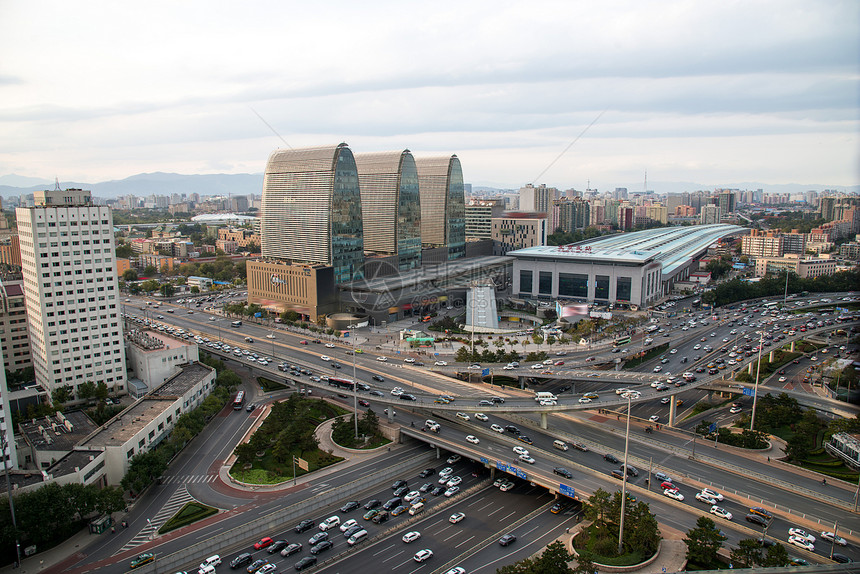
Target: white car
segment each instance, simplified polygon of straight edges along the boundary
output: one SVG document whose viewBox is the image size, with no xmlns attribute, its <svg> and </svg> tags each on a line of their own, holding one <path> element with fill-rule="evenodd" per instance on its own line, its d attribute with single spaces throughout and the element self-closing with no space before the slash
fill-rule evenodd
<svg viewBox="0 0 860 574">
<path fill-rule="evenodd" d="M 405 363 L 410 363 L 410 364 L 415 362 L 415 359 L 410 357 L 406 358 L 404 360 Z"/>
<path fill-rule="evenodd" d="M 618 388 L 620 389 L 616 389 L 615 392 L 618 395 L 622 395 L 622 394 L 630 391 L 632 389 L 624 388 Z"/>
<path fill-rule="evenodd" d="M 473 435 L 467 435 L 466 437 L 466 441 L 472 444 L 476 445 L 480 443 L 479 439 Z"/>
<path fill-rule="evenodd" d="M 678 490 L 672 489 L 665 489 L 663 492 L 664 495 L 679 501 L 684 501 L 684 496 Z"/>
<path fill-rule="evenodd" d="M 332 343 L 326 343 L 324 346 L 327 348 L 335 348 L 335 345 Z"/>
<path fill-rule="evenodd" d="M 834 542 L 841 546 L 847 546 L 847 540 L 837 535 L 832 532 L 824 531 L 820 533 L 822 539 L 830 542 Z"/>
<path fill-rule="evenodd" d="M 780 376 L 778 380 L 780 382 L 785 382 L 787 379 L 787 377 L 785 376 Z"/>
<path fill-rule="evenodd" d="M 450 497 L 454 495 L 458 492 L 460 491 L 459 486 L 453 486 L 444 491 L 444 496 L 446 497 Z"/>
<path fill-rule="evenodd" d="M 695 495 L 696 500 L 700 501 L 712 506 L 716 505 L 716 499 L 707 495 L 707 494 L 700 492 Z"/>
<path fill-rule="evenodd" d="M 403 500 L 408 503 L 410 503 L 414 500 L 421 496 L 420 492 L 416 490 L 412 491 L 411 491 L 404 496 Z"/>
<path fill-rule="evenodd" d="M 446 486 L 449 488 L 454 486 L 458 486 L 462 481 L 462 478 L 459 476 L 453 476 L 446 482 Z"/>
<path fill-rule="evenodd" d="M 321 355 L 320 358 L 323 361 L 331 361 L 331 358 L 326 355 Z"/>
<path fill-rule="evenodd" d="M 514 370 L 514 367 L 511 365 L 505 365 L 505 366 L 501 368 L 504 370 Z"/>
<path fill-rule="evenodd" d="M 532 365 L 530 368 L 534 370 L 537 370 L 545 368 L 545 367 L 542 363 L 539 363 Z"/>
<path fill-rule="evenodd" d="M 336 526 L 339 526 L 341 522 L 339 516 L 335 515 L 328 518 L 319 524 L 319 531 L 326 531 Z"/>
<path fill-rule="evenodd" d="M 434 365 L 437 366 L 447 366 L 447 362 L 445 361 L 435 361 Z"/>
<path fill-rule="evenodd" d="M 654 367 L 653 371 L 654 373 L 658 373 L 662 371 L 662 367 L 659 365 L 658 365 Z"/>
<path fill-rule="evenodd" d="M 736 414 L 741 412 L 742 411 L 742 407 L 732 407 L 729 412 L 732 414 Z"/>
<path fill-rule="evenodd" d="M 593 401 L 589 398 L 585 397 L 582 397 L 577 401 L 581 404 L 587 404 Z"/>
<path fill-rule="evenodd" d="M 488 416 L 482 413 L 475 413 L 474 415 L 475 419 L 485 422 L 488 421 Z"/>
<path fill-rule="evenodd" d="M 789 535 L 798 537 L 802 538 L 811 543 L 813 543 L 817 540 L 815 536 L 806 532 L 805 530 L 793 527 L 789 529 Z"/>
<path fill-rule="evenodd" d="M 387 362 L 387 357 L 383 356 L 378 356 L 376 360 L 382 362 Z"/>
<path fill-rule="evenodd" d="M 622 398 L 624 398 L 637 399 L 641 397 L 641 393 L 638 391 L 633 390 L 629 390 L 621 394 Z"/>
<path fill-rule="evenodd" d="M 453 524 L 455 524 L 463 520 L 466 516 L 465 514 L 461 512 L 457 512 L 449 517 L 449 522 Z"/>
<path fill-rule="evenodd" d="M 520 446 L 514 446 L 512 449 L 515 454 L 520 455 L 526 455 L 530 454 L 528 450 Z"/>
<path fill-rule="evenodd" d="M 495 424 L 491 424 L 490 429 L 498 433 L 502 434 L 504 433 L 504 429 L 500 425 L 493 423 Z"/>
<path fill-rule="evenodd" d="M 455 416 L 460 419 L 464 421 L 468 421 L 471 419 L 470 418 L 466 413 L 462 412 L 457 412 Z"/>
<path fill-rule="evenodd" d="M 429 549 L 422 549 L 413 556 L 413 560 L 420 563 L 427 560 L 433 556 L 433 552 Z"/>
<path fill-rule="evenodd" d="M 649 417 L 649 421 L 654 423 L 659 422 L 660 418 L 658 415 L 653 415 Z"/>
<path fill-rule="evenodd" d="M 449 459 L 446 459 L 446 463 L 449 464 L 453 464 L 457 462 L 461 459 L 461 455 L 457 454 L 452 454 L 452 455 L 447 458 Z"/>
<path fill-rule="evenodd" d="M 404 391 L 400 388 L 398 387 L 394 387 L 389 393 L 393 396 L 398 396 L 402 395 Z"/>
<path fill-rule="evenodd" d="M 410 531 L 403 535 L 402 540 L 405 543 L 410 543 L 417 540 L 421 538 L 420 532 L 416 531 Z"/>
<path fill-rule="evenodd" d="M 446 467 L 439 471 L 439 475 L 440 479 L 444 478 L 447 482 L 448 477 L 450 477 L 453 473 L 453 469 L 450 467 Z"/>
<path fill-rule="evenodd" d="M 535 464 L 535 459 L 530 456 L 526 454 L 527 455 L 519 455 L 518 459 L 529 464 Z"/>
<path fill-rule="evenodd" d="M 803 538 L 796 536 L 790 536 L 788 540 L 789 543 L 800 548 L 813 552 L 815 551 L 814 544 Z"/>
<path fill-rule="evenodd" d="M 732 520 L 733 516 L 731 512 L 717 505 L 713 505 L 710 510 L 710 513 L 716 516 L 723 518 L 727 520 Z"/>
<path fill-rule="evenodd" d="M 724 501 L 724 496 L 720 493 L 707 488 L 702 488 L 701 493 L 709 496 L 713 498 L 718 501 Z"/>
<path fill-rule="evenodd" d="M 341 532 L 344 532 L 353 526 L 357 525 L 358 524 L 357 520 L 353 519 L 350 519 L 341 524 L 339 528 Z"/>
<path fill-rule="evenodd" d="M 674 348 L 670 350 L 670 354 L 676 354 L 678 352 L 677 349 Z"/>
</svg>

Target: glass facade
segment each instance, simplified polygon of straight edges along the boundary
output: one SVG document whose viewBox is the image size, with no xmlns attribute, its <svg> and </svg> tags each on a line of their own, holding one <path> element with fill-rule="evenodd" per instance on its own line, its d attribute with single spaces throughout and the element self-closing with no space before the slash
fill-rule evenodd
<svg viewBox="0 0 860 574">
<path fill-rule="evenodd" d="M 539 295 L 552 295 L 552 272 L 539 271 Z"/>
<path fill-rule="evenodd" d="M 618 277 L 616 283 L 616 301 L 631 301 L 632 285 L 632 281 L 630 277 Z"/>
<path fill-rule="evenodd" d="M 406 150 L 401 159 L 397 232 L 397 248 L 399 268 L 403 271 L 416 268 L 420 265 L 421 247 L 421 215 L 419 181 L 417 168 L 413 156 Z"/>
<path fill-rule="evenodd" d="M 421 222 L 421 243 L 427 247 L 447 247 L 449 261 L 465 256 L 465 219 L 464 186 L 461 165 L 456 155 L 451 156 L 420 158 L 415 159 L 419 175 Z"/>
<path fill-rule="evenodd" d="M 610 280 L 609 276 L 597 275 L 595 279 L 595 299 L 599 299 L 608 300 L 609 298 L 610 284 Z"/>
<path fill-rule="evenodd" d="M 519 293 L 524 294 L 533 294 L 533 272 L 530 270 L 520 270 L 520 280 Z"/>
<path fill-rule="evenodd" d="M 559 297 L 588 298 L 588 275 L 584 274 L 559 273 L 559 289 L 558 293 Z"/>
</svg>

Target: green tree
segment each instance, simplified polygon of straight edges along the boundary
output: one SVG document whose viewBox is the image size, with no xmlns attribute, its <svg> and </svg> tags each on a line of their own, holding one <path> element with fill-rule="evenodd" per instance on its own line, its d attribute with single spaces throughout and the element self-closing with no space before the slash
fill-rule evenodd
<svg viewBox="0 0 860 574">
<path fill-rule="evenodd" d="M 94 397 L 96 393 L 96 385 L 91 381 L 87 381 L 77 386 L 77 398 L 85 400 Z"/>
<path fill-rule="evenodd" d="M 497 570 L 497 574 L 566 574 L 575 572 L 567 565 L 574 557 L 564 546 L 560 541 L 554 541 L 547 546 L 542 554 L 535 558 L 527 558 L 514 564 L 506 566 Z"/>
<path fill-rule="evenodd" d="M 593 553 L 586 549 L 581 549 L 577 558 L 577 566 L 572 570 L 573 574 L 592 574 L 597 571 L 593 561 Z"/>
<path fill-rule="evenodd" d="M 126 269 L 123 273 L 123 279 L 128 282 L 137 281 L 138 279 L 138 274 L 136 269 L 130 269 Z"/>
<path fill-rule="evenodd" d="M 762 548 L 756 539 L 741 539 L 737 547 L 731 550 L 730 557 L 731 563 L 737 568 L 751 568 L 761 563 L 762 559 Z"/>
<path fill-rule="evenodd" d="M 129 258 L 133 256 L 133 251 L 132 246 L 126 243 L 118 244 L 115 250 L 116 256 L 118 258 Z"/>
<path fill-rule="evenodd" d="M 160 290 L 161 294 L 165 297 L 172 297 L 175 293 L 175 287 L 170 283 L 165 283 L 160 286 Z"/>
<path fill-rule="evenodd" d="M 99 401 L 102 402 L 108 397 L 109 390 L 105 382 L 101 381 L 95 387 L 94 397 Z"/>
<path fill-rule="evenodd" d="M 713 520 L 708 517 L 700 516 L 697 520 L 695 528 L 689 530 L 684 540 L 687 547 L 686 556 L 687 560 L 704 567 L 710 567 L 716 563 L 717 559 L 717 554 L 726 538 L 717 527 Z"/>
<path fill-rule="evenodd" d="M 250 443 L 246 442 L 242 442 L 235 447 L 234 452 L 238 463 L 243 465 L 244 464 L 251 463 L 254 459 L 256 451 Z"/>
<path fill-rule="evenodd" d="M 605 525 L 608 519 L 607 515 L 609 511 L 611 503 L 611 499 L 609 493 L 601 488 L 600 488 L 589 497 L 588 502 L 585 508 L 585 516 L 590 520 Z"/>
<path fill-rule="evenodd" d="M 157 273 L 157 269 L 153 265 L 149 265 L 144 268 L 143 272 L 145 276 L 151 276 L 156 274 Z"/>
<path fill-rule="evenodd" d="M 791 559 L 784 545 L 778 542 L 767 549 L 767 553 L 762 559 L 761 566 L 766 567 L 784 567 L 789 565 Z"/>
<path fill-rule="evenodd" d="M 66 386 L 59 387 L 53 390 L 51 395 L 53 404 L 58 406 L 62 404 L 71 400 L 73 396 L 73 394 L 71 386 L 65 385 Z"/>
<path fill-rule="evenodd" d="M 190 292 L 193 294 L 198 294 L 200 293 L 200 289 L 199 286 L 195 285 L 190 287 Z"/>
</svg>

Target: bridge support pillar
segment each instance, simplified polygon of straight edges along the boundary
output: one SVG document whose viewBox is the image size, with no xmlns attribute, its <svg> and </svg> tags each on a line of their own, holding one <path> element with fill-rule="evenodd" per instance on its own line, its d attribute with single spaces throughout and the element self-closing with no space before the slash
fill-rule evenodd
<svg viewBox="0 0 860 574">
<path fill-rule="evenodd" d="M 540 426 L 543 430 L 547 429 L 547 413 L 545 412 L 541 412 L 540 415 Z"/>
<path fill-rule="evenodd" d="M 795 350 L 795 345 L 796 341 L 792 341 L 791 343 L 790 350 L 792 352 L 796 351 Z"/>
<path fill-rule="evenodd" d="M 754 374 L 754 370 L 753 368 L 755 361 L 751 361 L 748 366 L 748 374 L 752 376 Z"/>
<path fill-rule="evenodd" d="M 441 459 L 442 457 L 442 450 L 439 446 L 435 447 L 436 453 L 436 457 L 437 459 Z"/>
<path fill-rule="evenodd" d="M 768 361 L 772 363 L 775 359 L 775 352 L 773 349 L 769 354 Z"/>
<path fill-rule="evenodd" d="M 675 416 L 676 406 L 676 395 L 672 395 L 670 399 L 670 405 L 668 423 L 668 427 L 674 427 Z"/>
<path fill-rule="evenodd" d="M 527 379 L 523 376 L 518 376 L 518 380 L 519 384 L 521 390 L 524 390 L 525 386 L 525 379 Z"/>
</svg>

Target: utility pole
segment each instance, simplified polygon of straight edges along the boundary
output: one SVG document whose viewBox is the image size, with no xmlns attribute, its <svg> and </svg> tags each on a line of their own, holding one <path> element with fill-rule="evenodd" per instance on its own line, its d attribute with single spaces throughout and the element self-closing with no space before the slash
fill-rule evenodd
<svg viewBox="0 0 860 574">
<path fill-rule="evenodd" d="M 0 456 L 2 456 L 4 465 L 4 471 L 7 489 L 7 495 L 9 503 L 12 523 L 14 532 L 17 563 L 20 568 L 21 562 L 21 554 L 20 543 L 18 536 L 17 524 L 14 506 L 13 494 L 9 472 L 9 457 L 7 457 L 7 450 L 9 447 L 6 436 L 6 431 L 0 428 Z"/>
</svg>

